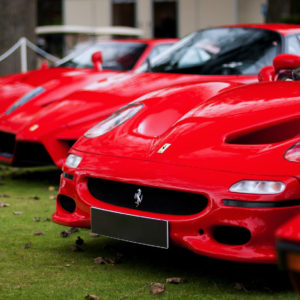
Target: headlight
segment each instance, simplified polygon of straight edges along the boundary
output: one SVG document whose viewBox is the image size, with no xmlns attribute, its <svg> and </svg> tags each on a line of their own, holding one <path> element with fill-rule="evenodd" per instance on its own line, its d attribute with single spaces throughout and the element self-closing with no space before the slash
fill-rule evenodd
<svg viewBox="0 0 300 300">
<path fill-rule="evenodd" d="M 85 137 L 89 138 L 93 138 L 98 137 L 112 130 L 118 126 L 125 122 L 135 115 L 142 107 L 143 105 L 140 103 L 133 103 L 135 104 L 130 104 L 120 109 L 93 127 L 84 134 Z"/>
<path fill-rule="evenodd" d="M 8 115 L 19 107 L 26 103 L 33 98 L 40 94 L 44 92 L 46 90 L 42 87 L 38 87 L 32 90 L 14 103 L 5 113 L 7 115 Z"/>
<path fill-rule="evenodd" d="M 82 159 L 82 157 L 72 154 L 69 154 L 66 160 L 65 165 L 72 168 L 77 168 L 80 163 Z"/>
<path fill-rule="evenodd" d="M 279 181 L 270 181 L 250 180 L 242 180 L 232 185 L 229 190 L 232 192 L 236 193 L 257 194 L 277 194 L 283 192 L 285 188 L 285 184 Z"/>
<path fill-rule="evenodd" d="M 294 162 L 300 162 L 300 143 L 297 143 L 291 147 L 285 152 L 284 157 L 286 160 Z"/>
</svg>

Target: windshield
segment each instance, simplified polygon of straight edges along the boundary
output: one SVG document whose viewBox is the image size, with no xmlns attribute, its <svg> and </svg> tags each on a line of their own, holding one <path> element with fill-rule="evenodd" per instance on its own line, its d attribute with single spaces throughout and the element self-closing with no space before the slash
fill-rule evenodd
<svg viewBox="0 0 300 300">
<path fill-rule="evenodd" d="M 246 75 L 257 74 L 263 66 L 272 64 L 273 58 L 281 52 L 281 38 L 280 34 L 275 32 L 261 29 L 251 28 L 217 28 L 209 29 L 193 33 L 179 42 L 149 63 L 138 70 L 140 72 L 161 72 L 191 74 L 218 75 L 243 74 Z"/>
<path fill-rule="evenodd" d="M 58 66 L 66 67 L 89 68 L 93 68 L 93 64 L 91 58 L 92 54 L 98 51 L 102 51 L 103 65 L 103 69 L 127 71 L 133 68 L 137 61 L 145 50 L 148 45 L 144 43 L 122 42 L 104 42 L 92 45 L 79 55 L 73 57 Z"/>
</svg>

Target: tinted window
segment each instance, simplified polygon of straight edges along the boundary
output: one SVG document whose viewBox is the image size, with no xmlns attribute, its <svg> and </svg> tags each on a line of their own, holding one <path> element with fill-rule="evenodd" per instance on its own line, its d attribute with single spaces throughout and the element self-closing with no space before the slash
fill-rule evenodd
<svg viewBox="0 0 300 300">
<path fill-rule="evenodd" d="M 120 42 L 107 42 L 95 44 L 91 46 L 80 54 L 67 61 L 59 66 L 69 67 L 92 68 L 93 66 L 91 59 L 92 54 L 98 51 L 102 51 L 103 63 L 103 68 L 113 70 L 122 70 L 124 71 L 132 69 L 139 58 L 146 48 L 147 44 L 142 43 Z"/>
<path fill-rule="evenodd" d="M 238 74 L 257 74 L 264 65 L 271 65 L 274 57 L 281 52 L 281 36 L 276 32 L 259 29 L 245 28 L 218 28 L 216 29 L 208 29 L 191 34 L 172 47 L 156 59 L 151 62 L 151 72 L 158 72 L 180 73 L 191 74 L 204 74 L 215 75 Z M 145 68 L 139 70 L 145 72 Z"/>
<path fill-rule="evenodd" d="M 294 36 L 289 36 L 287 39 L 287 51 L 288 53 L 300 55 L 300 51 L 299 36 L 297 35 L 292 35 Z"/>
</svg>

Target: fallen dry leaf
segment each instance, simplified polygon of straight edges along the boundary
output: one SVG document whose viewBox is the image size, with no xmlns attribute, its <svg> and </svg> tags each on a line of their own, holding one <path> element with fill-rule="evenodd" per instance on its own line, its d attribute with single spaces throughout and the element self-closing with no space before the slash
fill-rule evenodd
<svg viewBox="0 0 300 300">
<path fill-rule="evenodd" d="M 27 249 L 31 247 L 31 242 L 29 242 L 24 245 L 24 249 Z"/>
<path fill-rule="evenodd" d="M 79 230 L 77 227 L 73 227 L 68 231 L 72 234 L 80 231 Z"/>
<path fill-rule="evenodd" d="M 55 191 L 55 187 L 53 186 L 49 186 L 48 189 L 50 191 Z"/>
<path fill-rule="evenodd" d="M 10 205 L 11 204 L 5 203 L 1 203 L 0 201 L 0 208 L 5 207 L 9 207 Z"/>
<path fill-rule="evenodd" d="M 85 296 L 85 299 L 100 300 L 100 297 L 92 294 L 88 294 L 90 295 Z"/>
<path fill-rule="evenodd" d="M 48 197 L 50 198 L 48 199 L 52 200 L 56 200 L 56 196 L 52 195 Z"/>
<path fill-rule="evenodd" d="M 33 235 L 44 235 L 44 232 L 38 231 L 33 233 L 35 234 Z"/>
<path fill-rule="evenodd" d="M 70 264 L 66 264 L 65 267 L 70 267 L 71 265 Z"/>
<path fill-rule="evenodd" d="M 121 261 L 124 255 L 121 253 L 117 253 L 115 257 L 114 258 L 110 258 L 108 259 L 111 265 L 112 264 L 119 264 Z"/>
<path fill-rule="evenodd" d="M 51 219 L 47 217 L 46 218 L 45 216 L 44 221 L 51 221 Z"/>
<path fill-rule="evenodd" d="M 72 251 L 75 252 L 81 252 L 84 250 L 82 248 L 77 245 L 72 245 L 71 248 Z"/>
<path fill-rule="evenodd" d="M 68 237 L 71 233 L 67 231 L 65 231 L 65 230 L 61 232 L 60 235 L 60 236 L 64 238 Z"/>
<path fill-rule="evenodd" d="M 245 292 L 247 292 L 247 290 L 245 286 L 244 285 L 244 284 L 236 282 L 234 288 L 237 290 L 241 290 Z"/>
<path fill-rule="evenodd" d="M 151 293 L 154 294 L 159 294 L 164 292 L 165 291 L 165 287 L 164 284 L 158 283 L 151 283 L 150 290 Z"/>
<path fill-rule="evenodd" d="M 76 242 L 75 240 L 76 245 L 81 246 L 84 244 L 84 240 L 81 238 L 79 237 L 81 236 L 78 236 Z"/>
<path fill-rule="evenodd" d="M 177 284 L 184 283 L 185 281 L 185 279 L 184 278 L 176 277 L 170 277 L 172 278 L 167 278 L 166 281 L 166 283 L 170 283 Z"/>
<path fill-rule="evenodd" d="M 94 263 L 97 264 L 108 264 L 107 260 L 103 257 L 98 257 L 94 259 Z"/>
<path fill-rule="evenodd" d="M 5 194 L 0 194 L 0 197 L 7 198 L 11 197 L 10 196 L 9 194 L 3 193 Z"/>
<path fill-rule="evenodd" d="M 42 218 L 38 217 L 33 217 L 33 221 L 36 222 L 40 222 L 40 219 Z"/>
<path fill-rule="evenodd" d="M 14 213 L 13 211 L 14 215 L 22 215 L 25 213 L 21 211 L 14 211 Z"/>
<path fill-rule="evenodd" d="M 94 259 L 94 263 L 97 264 L 105 264 L 114 265 L 120 263 L 121 260 L 123 256 L 123 254 L 118 253 L 117 256 L 112 258 L 98 257 Z"/>
<path fill-rule="evenodd" d="M 88 234 L 92 237 L 99 237 L 100 235 L 96 233 L 91 232 Z"/>
</svg>

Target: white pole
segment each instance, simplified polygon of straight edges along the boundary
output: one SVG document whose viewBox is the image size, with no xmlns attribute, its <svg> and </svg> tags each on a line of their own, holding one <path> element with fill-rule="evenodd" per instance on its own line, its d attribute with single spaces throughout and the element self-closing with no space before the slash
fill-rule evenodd
<svg viewBox="0 0 300 300">
<path fill-rule="evenodd" d="M 27 66 L 27 51 L 26 38 L 22 37 L 21 40 L 20 54 L 21 62 L 21 71 L 22 73 L 27 72 L 28 67 Z"/>
</svg>

